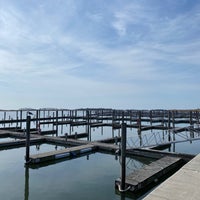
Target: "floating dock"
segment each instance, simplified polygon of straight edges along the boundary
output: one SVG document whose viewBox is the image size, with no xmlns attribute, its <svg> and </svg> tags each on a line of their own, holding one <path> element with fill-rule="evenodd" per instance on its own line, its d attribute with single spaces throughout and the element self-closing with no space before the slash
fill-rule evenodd
<svg viewBox="0 0 200 200">
<path fill-rule="evenodd" d="M 123 110 L 105 109 L 101 108 L 97 109 L 93 108 L 69 110 L 70 109 L 48 109 L 31 109 L 9 110 L 0 110 L 0 138 L 4 138 L 0 144 L 0 149 L 9 148 L 15 148 L 26 145 L 26 164 L 30 163 L 33 166 L 48 165 L 46 164 L 60 162 L 66 159 L 71 159 L 94 152 L 110 153 L 116 156 L 127 157 L 135 157 L 133 156 L 153 158 L 157 160 L 141 169 L 132 173 L 127 176 L 123 176 L 127 188 L 133 193 L 141 190 L 156 182 L 164 176 L 179 168 L 182 164 L 191 160 L 195 156 L 191 155 L 166 152 L 155 150 L 159 148 L 168 147 L 179 140 L 175 141 L 175 136 L 185 132 L 190 136 L 183 139 L 186 141 L 200 139 L 200 109 L 192 110 Z M 69 147 L 61 150 L 54 151 L 27 156 L 29 152 L 29 145 L 47 143 Z M 122 136 L 127 134 L 122 134 L 122 124 L 126 124 L 125 129 L 137 129 L 133 134 L 137 134 L 139 141 L 139 146 L 134 139 L 131 147 Z M 94 133 L 90 130 L 101 127 L 100 131 L 103 136 L 103 128 L 109 129 L 113 136 L 93 141 L 91 135 Z M 143 131 L 149 131 L 147 134 L 152 134 L 155 143 L 148 143 L 149 137 L 142 138 Z M 158 142 L 156 136 L 150 130 L 162 130 L 163 134 Z M 117 188 L 120 183 L 120 179 L 117 179 L 115 183 Z M 80 131 L 79 126 L 83 126 L 80 132 L 75 132 L 76 128 Z M 116 137 L 115 130 L 118 129 L 118 137 Z M 10 141 L 10 138 L 16 138 L 16 140 Z M 120 147 L 125 147 L 129 145 L 128 149 Z M 167 141 L 163 139 L 164 135 Z M 173 135 L 173 141 L 171 138 Z M 82 140 L 79 138 L 85 138 Z"/>
<path fill-rule="evenodd" d="M 142 190 L 149 186 L 151 184 L 156 182 L 161 178 L 171 171 L 180 167 L 183 163 L 181 158 L 177 158 L 166 156 L 154 162 L 153 162 L 150 164 L 145 166 L 139 170 L 135 171 L 127 176 L 126 175 L 125 183 L 127 190 L 134 193 L 139 192 L 137 191 Z M 118 178 L 115 182 L 115 185 L 117 189 L 118 187 L 119 189 L 121 180 L 119 179 Z"/>
<path fill-rule="evenodd" d="M 112 127 L 113 129 L 117 129 L 121 128 L 120 124 L 123 120 L 126 123 L 128 128 L 137 128 L 141 131 L 152 130 L 165 130 L 174 129 L 176 124 L 191 124 L 189 125 L 199 124 L 200 120 L 200 109 L 186 110 L 123 110 L 105 109 L 101 108 L 97 109 L 93 108 L 86 109 L 76 109 L 72 110 L 66 109 L 31 109 L 9 110 L 0 110 L 1 119 L 0 121 L 0 125 L 4 126 L 4 128 L 8 128 L 8 124 L 10 126 L 22 127 L 22 123 L 25 123 L 26 121 L 27 112 L 31 112 L 33 117 L 30 121 L 35 122 L 35 126 L 45 124 L 52 124 L 53 126 L 66 125 L 70 124 L 70 127 L 77 126 L 90 126 L 90 128 L 95 127 Z M 176 131 L 184 131 L 184 129 L 178 129 Z M 181 128 L 180 126 L 175 128 Z"/>
<path fill-rule="evenodd" d="M 26 143 L 26 140 L 24 139 L 19 139 L 21 140 L 16 140 L 5 142 L 7 141 L 3 142 L 0 142 L 0 146 L 1 150 L 2 148 L 6 149 L 5 148 L 9 149 L 7 148 L 12 149 L 10 148 L 24 147 Z M 39 144 L 41 144 L 45 142 L 46 141 L 42 138 L 31 138 L 30 141 L 30 145 Z"/>
<path fill-rule="evenodd" d="M 50 161 L 64 158 L 71 157 L 75 157 L 81 154 L 87 153 L 92 151 L 95 150 L 95 146 L 91 145 L 82 145 L 80 146 L 67 148 L 62 150 L 53 151 L 39 154 L 33 155 L 30 156 L 30 159 L 29 164 L 36 164 L 48 161 Z"/>
</svg>

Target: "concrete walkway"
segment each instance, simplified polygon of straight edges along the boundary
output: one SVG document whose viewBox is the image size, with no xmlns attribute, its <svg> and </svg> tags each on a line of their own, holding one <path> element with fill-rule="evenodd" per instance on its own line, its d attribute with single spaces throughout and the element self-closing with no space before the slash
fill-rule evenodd
<svg viewBox="0 0 200 200">
<path fill-rule="evenodd" d="M 197 156 L 185 165 L 177 172 L 172 176 L 169 178 L 149 194 L 149 195 L 144 198 L 144 200 L 181 200 L 179 199 L 195 200 L 200 199 L 200 154 L 197 155 Z"/>
</svg>

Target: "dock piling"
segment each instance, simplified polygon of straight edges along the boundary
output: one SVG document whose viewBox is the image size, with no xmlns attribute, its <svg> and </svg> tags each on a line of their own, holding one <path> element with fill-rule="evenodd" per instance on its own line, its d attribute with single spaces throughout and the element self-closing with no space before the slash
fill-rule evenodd
<svg viewBox="0 0 200 200">
<path fill-rule="evenodd" d="M 26 165 L 29 161 L 30 159 L 30 124 L 31 118 L 28 114 L 27 116 L 26 127 L 26 155 L 25 160 L 26 158 Z"/>
<path fill-rule="evenodd" d="M 121 136 L 122 134 L 121 143 L 121 179 L 120 188 L 120 192 L 124 192 L 125 190 L 125 186 L 126 170 L 126 123 L 122 123 L 121 127 L 122 129 L 122 131 Z"/>
<path fill-rule="evenodd" d="M 68 134 L 67 132 L 65 135 L 65 139 L 67 143 Z"/>
</svg>

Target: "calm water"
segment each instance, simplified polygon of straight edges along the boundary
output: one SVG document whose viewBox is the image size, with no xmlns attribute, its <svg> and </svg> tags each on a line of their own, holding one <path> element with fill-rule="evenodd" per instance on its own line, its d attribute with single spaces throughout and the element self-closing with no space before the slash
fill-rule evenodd
<svg viewBox="0 0 200 200">
<path fill-rule="evenodd" d="M 1 180 L 0 195 L 5 200 L 27 199 L 31 200 L 38 199 L 46 199 L 50 200 L 57 199 L 68 199 L 72 200 L 85 199 L 91 200 L 96 199 L 96 200 L 109 199 L 122 199 L 119 195 L 115 194 L 114 183 L 115 179 L 119 177 L 120 173 L 120 165 L 119 160 L 116 160 L 115 156 L 106 154 L 97 153 L 71 160 L 58 163 L 37 169 L 26 169 L 24 166 L 24 160 L 25 148 L 18 148 L 16 149 L 0 151 L 0 174 Z M 128 172 L 135 168 L 140 168 L 146 160 L 140 160 L 127 159 L 128 167 Z M 54 149 L 56 146 L 43 144 L 45 145 L 41 145 L 41 151 L 44 152 L 48 149 Z M 34 153 L 38 151 L 35 146 L 32 146 L 30 151 Z"/>
<path fill-rule="evenodd" d="M 50 200 L 61 200 L 65 199 L 74 200 L 85 199 L 90 200 L 124 200 L 135 199 L 121 196 L 115 193 L 115 181 L 120 175 L 120 165 L 119 158 L 113 155 L 98 153 L 94 153 L 87 156 L 80 157 L 72 160 L 67 160 L 46 166 L 41 166 L 36 169 L 24 167 L 24 162 L 25 148 L 15 148 L 17 149 L 4 150 L 0 150 L 0 175 L 1 179 L 0 192 L 1 199 L 6 200 L 33 200 L 37 199 Z M 128 133 L 127 139 L 128 147 L 136 147 L 142 145 L 152 145 L 160 142 L 164 142 L 168 140 L 168 132 L 151 131 L 143 132 L 141 137 L 137 134 L 137 130 L 132 130 L 128 129 L 127 133 Z M 166 149 L 165 151 L 188 153 L 195 154 L 200 153 L 200 148 L 199 141 L 193 141 L 191 142 L 179 143 L 172 145 L 170 149 Z M 112 127 L 105 127 L 101 128 L 92 129 L 92 140 L 104 139 L 110 137 L 119 135 L 119 130 L 112 131 Z M 127 158 L 127 174 L 142 167 L 143 165 L 152 162 L 148 159 L 133 159 Z M 42 145 L 31 146 L 30 153 L 34 154 L 62 149 L 67 147 L 44 144 L 40 144 Z M 63 135 L 66 133 L 85 132 L 85 127 L 74 127 L 71 131 L 68 124 L 63 126 L 59 126 L 59 135 Z M 41 130 L 49 130 L 56 129 L 52 125 L 42 125 Z M 188 138 L 188 133 L 184 133 L 176 136 L 176 139 Z M 0 142 L 15 140 L 12 138 L 0 138 Z M 136 199 L 142 199 L 145 195 L 141 197 Z M 25 128 L 25 123 L 21 125 Z M 36 126 L 33 122 L 32 127 Z M 7 126 L 13 126 L 12 124 Z"/>
<path fill-rule="evenodd" d="M 0 195 L 5 200 L 9 200 L 24 199 L 28 200 L 41 199 L 46 199 L 50 200 L 57 199 L 59 200 L 64 199 L 74 200 L 83 199 L 93 199 L 100 200 L 105 199 L 112 200 L 131 199 L 122 197 L 115 193 L 114 182 L 120 175 L 120 166 L 119 159 L 112 155 L 99 153 L 90 154 L 89 156 L 80 157 L 72 160 L 68 160 L 35 169 L 26 169 L 24 166 L 24 162 L 25 148 L 16 148 L 18 149 L 4 150 L 0 151 L 0 174 L 1 180 Z M 187 142 L 188 143 L 180 143 L 176 144 L 176 148 L 177 152 L 195 153 L 200 152 L 199 141 L 195 141 L 191 143 Z M 146 163 L 152 162 L 149 159 L 133 159 L 127 158 L 127 173 L 140 168 Z M 42 152 L 53 151 L 51 150 L 66 148 L 58 146 L 46 144 L 43 144 L 39 146 L 31 146 L 31 154 Z"/>
</svg>

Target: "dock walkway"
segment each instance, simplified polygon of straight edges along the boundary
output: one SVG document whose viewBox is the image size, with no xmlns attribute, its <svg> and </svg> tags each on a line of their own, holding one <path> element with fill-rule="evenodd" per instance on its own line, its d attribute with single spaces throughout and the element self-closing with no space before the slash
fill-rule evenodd
<svg viewBox="0 0 200 200">
<path fill-rule="evenodd" d="M 30 163 L 39 163 L 47 161 L 58 160 L 56 159 L 66 158 L 71 156 L 75 156 L 86 153 L 93 151 L 95 148 L 95 146 L 91 145 L 80 145 L 82 146 L 73 147 L 60 150 L 48 152 L 39 154 L 33 155 L 30 156 Z"/>
<path fill-rule="evenodd" d="M 199 188 L 200 180 L 200 154 L 198 154 L 198 155 L 185 165 L 178 171 L 172 176 L 164 182 L 153 191 L 146 197 L 143 199 L 148 200 L 178 200 L 182 199 L 195 200 L 200 199 L 200 192 Z"/>
<path fill-rule="evenodd" d="M 135 193 L 139 191 L 140 190 L 142 190 L 147 187 L 151 184 L 158 180 L 160 178 L 161 178 L 172 170 L 175 169 L 176 169 L 182 165 L 182 159 L 173 157 L 166 156 L 148 165 L 146 165 L 142 168 L 136 171 L 135 171 L 127 176 L 126 177 L 126 182 L 125 180 L 126 188 L 130 189 L 129 190 L 129 191 Z M 118 187 L 120 184 L 121 180 L 119 179 L 118 178 L 115 182 L 116 187 Z"/>
</svg>

